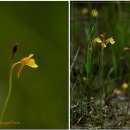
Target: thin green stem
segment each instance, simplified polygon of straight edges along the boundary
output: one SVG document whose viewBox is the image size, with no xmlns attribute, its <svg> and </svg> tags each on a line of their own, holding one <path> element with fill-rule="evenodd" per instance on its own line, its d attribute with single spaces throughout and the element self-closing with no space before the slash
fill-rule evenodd
<svg viewBox="0 0 130 130">
<path fill-rule="evenodd" d="M 75 53 L 74 59 L 70 67 L 70 74 L 74 66 L 74 64 L 78 56 L 80 50 L 80 46 L 77 50 L 76 55 Z M 17 63 L 16 64 L 16 65 L 14 63 L 14 66 L 12 67 L 16 66 L 18 63 L 19 64 L 19 62 Z"/>
<path fill-rule="evenodd" d="M 13 68 L 11 66 L 9 76 L 9 89 L 8 94 L 5 101 L 2 111 L 0 119 L 0 122 L 2 122 L 4 116 L 7 106 L 8 102 L 10 98 L 12 87 L 12 72 Z"/>
<path fill-rule="evenodd" d="M 104 55 L 104 47 L 101 47 L 101 59 L 100 63 L 101 61 L 100 66 L 101 64 L 100 69 L 100 86 L 101 84 L 100 93 L 100 116 L 101 126 L 102 128 L 104 124 L 103 121 L 103 110 L 102 112 L 103 102 L 102 103 L 103 99 L 104 87 L 104 82 L 103 75 L 104 71 L 103 73 L 104 69 L 103 57 Z"/>
</svg>

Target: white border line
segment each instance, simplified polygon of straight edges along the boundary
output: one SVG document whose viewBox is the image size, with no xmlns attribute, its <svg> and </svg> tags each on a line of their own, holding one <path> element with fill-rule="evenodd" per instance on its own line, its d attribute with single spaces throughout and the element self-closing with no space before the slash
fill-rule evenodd
<svg viewBox="0 0 130 130">
<path fill-rule="evenodd" d="M 68 85 L 69 99 L 68 97 L 69 101 L 68 99 L 69 104 L 68 102 L 69 106 L 68 104 L 68 126 L 69 130 L 70 130 L 70 0 L 68 2 L 68 28 L 69 26 L 68 35 L 68 43 L 69 41 L 68 46 L 68 66 L 69 64 L 68 71 Z"/>
<path fill-rule="evenodd" d="M 9 1 L 13 2 L 14 1 L 19 1 L 17 2 L 22 1 L 27 1 L 25 2 L 30 1 L 35 1 L 36 2 L 41 1 L 45 2 L 43 1 L 48 2 L 54 2 L 52 1 L 56 2 L 60 2 L 64 1 L 65 2 L 69 2 L 71 0 L 0 0 L 0 1 L 5 2 L 3 1 L 9 2 Z"/>
</svg>

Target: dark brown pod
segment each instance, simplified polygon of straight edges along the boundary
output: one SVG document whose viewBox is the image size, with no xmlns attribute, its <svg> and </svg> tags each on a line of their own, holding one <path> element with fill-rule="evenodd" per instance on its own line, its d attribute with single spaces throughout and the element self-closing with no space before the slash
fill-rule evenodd
<svg viewBox="0 0 130 130">
<path fill-rule="evenodd" d="M 12 54 L 13 58 L 16 53 L 18 49 L 18 42 L 15 42 L 12 48 Z"/>
</svg>

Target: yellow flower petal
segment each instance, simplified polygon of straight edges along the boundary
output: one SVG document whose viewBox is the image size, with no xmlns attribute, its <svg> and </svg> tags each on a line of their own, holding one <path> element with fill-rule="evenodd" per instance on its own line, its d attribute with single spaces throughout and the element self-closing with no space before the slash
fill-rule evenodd
<svg viewBox="0 0 130 130">
<path fill-rule="evenodd" d="M 38 66 L 35 62 L 35 60 L 34 59 L 30 59 L 26 65 L 27 65 L 33 68 L 37 68 Z"/>
<path fill-rule="evenodd" d="M 104 48 L 106 48 L 106 44 L 105 43 L 101 43 L 101 46 Z"/>
<path fill-rule="evenodd" d="M 30 59 L 29 57 L 24 57 L 26 58 L 22 58 L 20 61 L 20 63 L 25 65 L 26 64 L 27 64 Z"/>
<path fill-rule="evenodd" d="M 104 49 L 106 46 L 106 44 L 103 44 Z"/>
<path fill-rule="evenodd" d="M 113 38 L 109 38 L 106 40 L 106 44 L 111 43 L 111 44 L 115 44 L 115 42 Z"/>
<path fill-rule="evenodd" d="M 19 67 L 16 69 L 18 69 L 17 74 L 18 72 L 18 77 L 19 77 L 22 70 L 25 65 L 27 65 L 33 68 L 37 68 L 38 66 L 35 62 L 35 60 L 30 58 L 34 55 L 32 54 L 31 54 L 27 57 L 23 58 L 18 62 L 17 62 L 12 65 L 12 70 L 15 66 Z"/>
<path fill-rule="evenodd" d="M 97 43 L 102 43 L 101 39 L 98 37 L 93 40 L 93 43 L 94 45 L 97 41 Z"/>
<path fill-rule="evenodd" d="M 96 42 L 101 43 L 102 42 L 100 38 L 98 36 L 95 40 Z"/>
<path fill-rule="evenodd" d="M 110 38 L 110 43 L 113 44 L 116 42 L 112 39 L 114 38 Z"/>
<path fill-rule="evenodd" d="M 29 57 L 30 58 L 35 54 L 30 54 Z"/>
</svg>

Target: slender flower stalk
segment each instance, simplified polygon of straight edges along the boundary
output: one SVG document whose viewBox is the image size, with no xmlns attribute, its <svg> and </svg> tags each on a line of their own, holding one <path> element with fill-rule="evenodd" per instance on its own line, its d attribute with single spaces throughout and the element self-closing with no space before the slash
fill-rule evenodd
<svg viewBox="0 0 130 130">
<path fill-rule="evenodd" d="M 112 37 L 107 39 L 105 39 L 105 35 L 103 34 L 101 34 L 101 37 L 98 37 L 93 40 L 92 43 L 93 47 L 97 42 L 101 47 L 101 51 L 100 60 L 100 66 L 99 64 L 100 68 L 99 70 L 100 84 L 100 105 L 99 103 L 100 118 L 101 128 L 105 127 L 104 126 L 103 113 L 103 108 L 102 110 L 103 106 L 103 101 L 104 87 L 105 87 L 104 82 L 104 76 L 103 78 L 104 72 L 104 48 L 106 48 L 109 43 L 111 44 L 115 44 L 115 42 L 113 38 Z"/>
<path fill-rule="evenodd" d="M 11 95 L 12 87 L 12 78 L 13 70 L 17 65 L 19 67 L 18 72 L 18 78 L 20 75 L 21 71 L 25 65 L 27 65 L 33 68 L 37 68 L 38 66 L 35 62 L 35 60 L 33 59 L 31 59 L 33 55 L 33 54 L 28 55 L 30 56 L 21 59 L 20 61 L 13 64 L 11 64 L 9 75 L 9 90 L 4 104 L 0 118 L 0 122 L 2 122 L 4 117 L 7 106 L 8 103 Z"/>
<path fill-rule="evenodd" d="M 104 124 L 103 121 L 103 110 L 102 112 L 103 108 L 102 110 L 103 106 L 103 102 L 101 101 L 103 101 L 104 87 L 104 80 L 103 76 L 104 70 L 104 61 L 103 63 L 104 55 L 104 47 L 105 46 L 101 47 L 101 53 L 100 66 L 100 88 L 101 86 L 100 91 L 100 116 L 101 126 L 102 128 Z"/>
<path fill-rule="evenodd" d="M 1 117 L 0 118 L 0 122 L 2 122 L 5 112 L 8 102 L 9 101 L 12 89 L 12 76 L 13 68 L 11 66 L 9 76 L 9 89 L 8 94 L 5 101 L 2 111 Z"/>
</svg>

